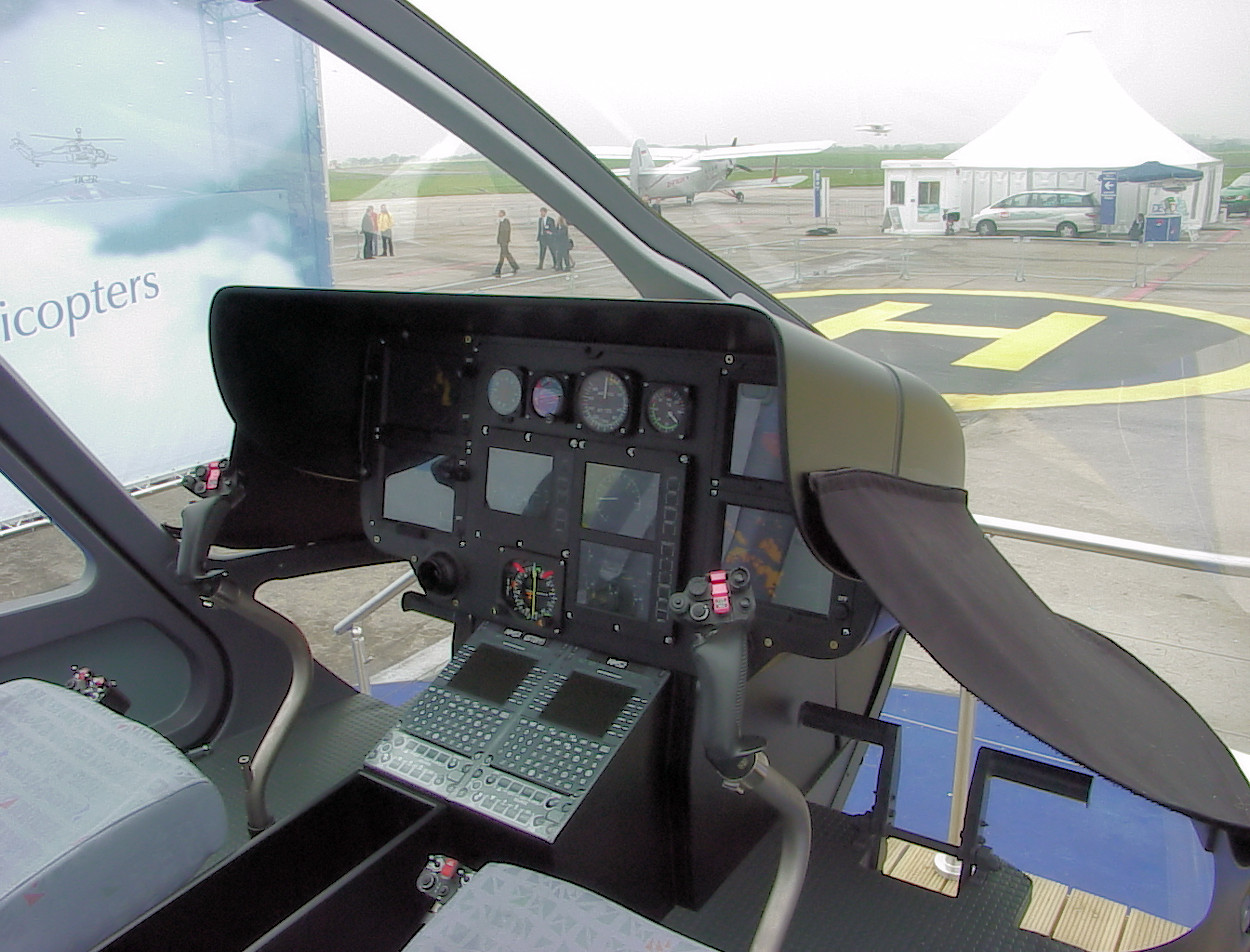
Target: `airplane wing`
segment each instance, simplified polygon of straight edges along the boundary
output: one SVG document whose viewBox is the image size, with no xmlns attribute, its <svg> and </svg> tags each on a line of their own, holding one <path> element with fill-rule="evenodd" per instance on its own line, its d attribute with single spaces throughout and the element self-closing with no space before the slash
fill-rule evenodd
<svg viewBox="0 0 1250 952">
<path fill-rule="evenodd" d="M 778 187 L 789 187 L 800 184 L 808 179 L 808 175 L 791 175 L 765 179 L 730 180 L 729 187 L 735 190 L 742 190 Z"/>
<path fill-rule="evenodd" d="M 675 148 L 655 147 L 647 146 L 654 161 L 671 162 L 678 161 L 695 156 L 702 157 L 701 153 L 688 148 Z M 628 161 L 631 157 L 632 148 L 628 146 L 595 146 L 588 149 L 599 161 L 610 160 L 623 160 Z"/>
<path fill-rule="evenodd" d="M 643 170 L 643 174 L 648 174 L 652 175 L 659 174 L 669 175 L 674 174 L 695 174 L 704 171 L 699 165 L 684 165 L 668 164 L 662 166 L 658 166 L 652 169 Z M 630 174 L 630 168 L 618 168 L 611 170 L 618 178 L 628 178 Z"/>
<path fill-rule="evenodd" d="M 720 147 L 700 151 L 695 154 L 698 161 L 722 159 L 734 159 L 788 155 L 799 155 L 822 152 L 835 144 L 833 140 L 816 140 L 803 142 L 769 143 L 756 145 Z"/>
</svg>

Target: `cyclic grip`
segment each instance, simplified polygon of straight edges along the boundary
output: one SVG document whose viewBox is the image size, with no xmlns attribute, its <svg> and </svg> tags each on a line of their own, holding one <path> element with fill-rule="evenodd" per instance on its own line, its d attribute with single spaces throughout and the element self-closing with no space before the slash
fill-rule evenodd
<svg viewBox="0 0 1250 952">
<path fill-rule="evenodd" d="M 740 732 L 744 690 L 747 676 L 747 635 L 754 616 L 755 600 L 750 590 L 750 574 L 745 568 L 737 567 L 728 571 L 716 570 L 690 580 L 684 590 L 669 597 L 670 608 L 678 618 L 696 624 L 696 641 L 693 653 L 698 684 L 697 715 L 706 756 L 722 776 L 730 780 L 740 779 L 749 772 L 754 761 L 753 755 L 764 747 L 763 739 L 756 737 L 742 737 Z"/>
</svg>

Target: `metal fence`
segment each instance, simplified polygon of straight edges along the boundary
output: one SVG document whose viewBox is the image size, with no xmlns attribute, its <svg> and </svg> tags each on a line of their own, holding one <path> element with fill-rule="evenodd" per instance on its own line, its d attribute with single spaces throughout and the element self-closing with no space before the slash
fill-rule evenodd
<svg viewBox="0 0 1250 952">
<path fill-rule="evenodd" d="M 1074 283 L 1096 294 L 1114 288 L 1152 288 L 1250 290 L 1250 243 L 1234 232 L 1201 233 L 1197 240 L 1177 242 L 1141 242 L 1119 239 L 1031 237 L 850 235 L 816 236 L 764 242 L 727 241 L 710 249 L 740 270 L 772 288 L 815 282 L 849 282 L 871 278 L 874 285 L 919 282 L 933 286 L 983 286 L 1032 281 Z"/>
</svg>

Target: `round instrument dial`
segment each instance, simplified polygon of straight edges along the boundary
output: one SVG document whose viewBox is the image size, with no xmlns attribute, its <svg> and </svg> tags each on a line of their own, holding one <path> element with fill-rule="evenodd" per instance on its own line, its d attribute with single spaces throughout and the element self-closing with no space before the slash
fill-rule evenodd
<svg viewBox="0 0 1250 952">
<path fill-rule="evenodd" d="M 488 402 L 492 410 L 501 416 L 514 416 L 520 408 L 523 395 L 522 380 L 518 372 L 510 368 L 499 368 L 492 374 L 487 387 Z"/>
<path fill-rule="evenodd" d="M 575 401 L 575 410 L 577 421 L 594 432 L 604 434 L 620 431 L 628 424 L 633 406 L 633 400 L 629 383 L 621 373 L 604 367 L 589 372 L 582 378 Z"/>
<path fill-rule="evenodd" d="M 555 375 L 545 374 L 535 380 L 531 393 L 531 406 L 535 414 L 546 420 L 553 420 L 562 416 L 565 412 L 567 397 L 563 380 Z"/>
<path fill-rule="evenodd" d="M 504 599 L 509 609 L 519 617 L 541 627 L 551 624 L 559 611 L 559 586 L 555 569 L 546 567 L 537 561 L 523 560 L 512 560 L 506 566 L 504 578 Z"/>
<path fill-rule="evenodd" d="M 691 412 L 691 399 L 688 387 L 676 384 L 662 384 L 651 389 L 647 397 L 645 411 L 647 422 L 655 431 L 668 436 L 684 436 L 688 430 Z"/>
</svg>

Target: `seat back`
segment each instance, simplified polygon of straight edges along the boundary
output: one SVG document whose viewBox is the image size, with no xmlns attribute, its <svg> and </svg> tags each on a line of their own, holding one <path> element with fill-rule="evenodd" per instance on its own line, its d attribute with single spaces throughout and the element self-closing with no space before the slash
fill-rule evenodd
<svg viewBox="0 0 1250 952">
<path fill-rule="evenodd" d="M 437 952 L 448 949 L 506 949 L 510 952 L 584 952 L 589 949 L 663 949 L 669 952 L 716 952 L 708 947 L 671 930 L 585 888 L 533 870 L 502 863 L 487 864 L 462 887 L 405 948 L 403 952 Z"/>
</svg>

